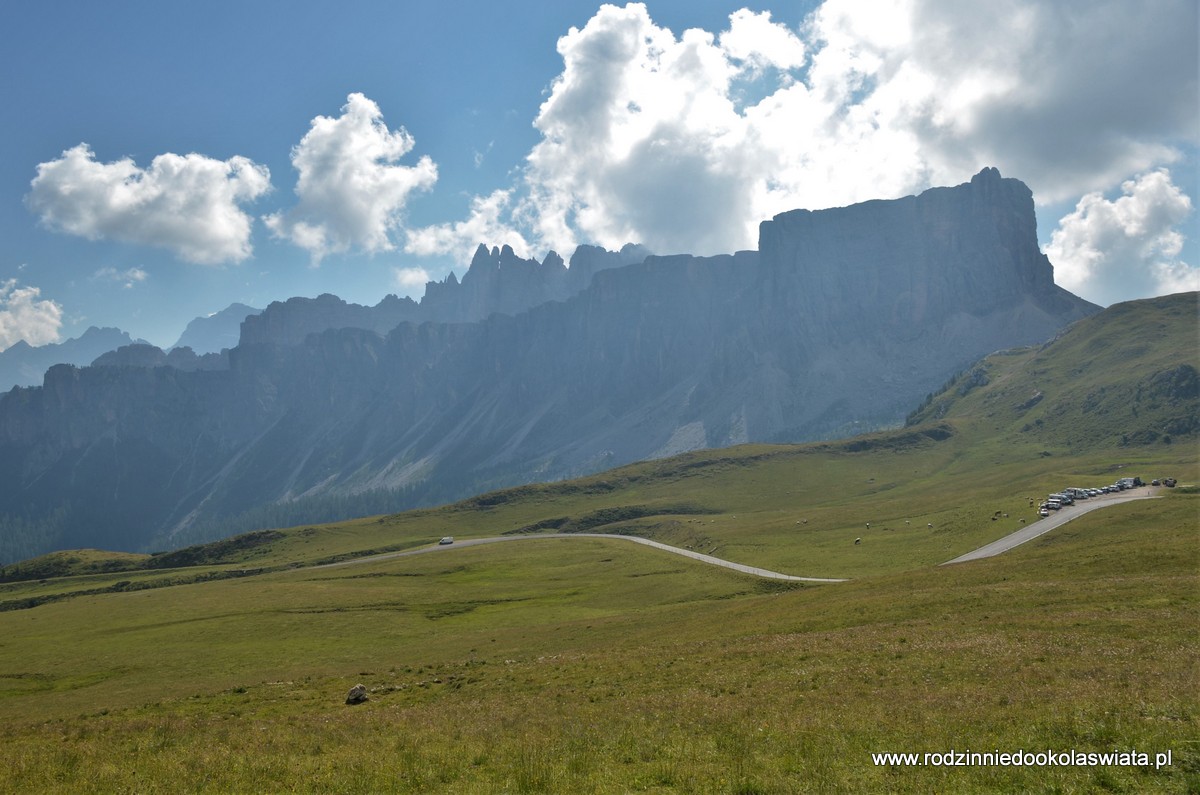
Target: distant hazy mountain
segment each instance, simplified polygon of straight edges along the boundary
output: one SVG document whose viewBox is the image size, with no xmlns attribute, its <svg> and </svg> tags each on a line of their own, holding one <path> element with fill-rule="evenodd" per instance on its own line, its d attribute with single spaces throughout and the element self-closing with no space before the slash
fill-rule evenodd
<svg viewBox="0 0 1200 795">
<path fill-rule="evenodd" d="M 41 385 L 46 369 L 56 364 L 87 365 L 103 353 L 134 342 L 128 333 L 116 328 L 89 327 L 80 337 L 35 347 L 22 340 L 0 353 L 0 391 L 7 391 L 14 386 L 28 386 Z"/>
<path fill-rule="evenodd" d="M 541 264 L 483 248 L 462 281 L 444 283 L 451 309 L 482 320 L 388 324 L 402 311 L 433 312 L 438 288 L 420 303 L 395 298 L 371 309 L 331 297 L 284 302 L 246 320 L 227 370 L 190 371 L 164 366 L 55 367 L 42 387 L 0 396 L 0 483 L 0 521 L 52 548 L 96 546 L 131 550 L 178 545 L 257 526 L 277 526 L 441 502 L 506 485 L 584 474 L 631 461 L 744 442 L 822 439 L 898 423 L 954 373 L 992 351 L 1046 341 L 1070 323 L 1100 309 L 1054 285 L 1052 266 L 1038 248 L 1032 194 L 1024 184 L 986 168 L 968 184 L 838 209 L 784 213 L 760 226 L 760 250 L 715 257 L 672 256 L 593 271 L 577 293 L 506 314 L 500 296 L 546 295 L 572 272 L 551 258 Z"/>
<path fill-rule="evenodd" d="M 310 334 L 338 328 L 361 328 L 385 335 L 403 321 L 418 324 L 429 321 L 447 323 L 482 321 L 494 313 L 513 315 L 549 301 L 563 301 L 587 288 L 595 272 L 642 262 L 650 253 L 640 245 L 628 244 L 616 253 L 592 246 L 580 246 L 572 256 L 569 269 L 559 255 L 551 250 L 542 262 L 517 257 L 511 247 L 479 247 L 461 283 L 453 273 L 440 282 L 428 282 L 421 302 L 390 295 L 373 307 L 347 303 L 335 295 L 324 294 L 314 298 L 298 297 L 270 304 L 262 313 L 247 317 L 241 327 L 241 343 L 299 345 Z"/>
<path fill-rule="evenodd" d="M 80 337 L 36 347 L 20 341 L 0 353 L 0 391 L 7 391 L 14 386 L 36 386 L 42 384 L 45 372 L 54 364 L 89 365 L 103 355 L 134 344 L 140 348 L 153 348 L 143 340 L 136 340 L 121 329 L 90 327 Z M 197 358 L 238 345 L 240 324 L 246 316 L 260 311 L 236 302 L 219 313 L 191 321 L 178 341 L 171 349 L 189 348 Z M 180 353 L 171 364 L 186 369 L 215 369 L 218 365 L 211 358 L 198 365 L 190 362 L 187 353 Z M 112 365 L 121 358 L 115 357 L 104 360 L 101 364 Z"/>
<path fill-rule="evenodd" d="M 189 347 L 197 354 L 216 353 L 228 348 L 233 348 L 238 344 L 241 324 L 247 316 L 257 314 L 262 311 L 240 303 L 235 303 L 222 310 L 209 316 L 196 318 L 190 321 L 179 339 L 170 349 Z"/>
<path fill-rule="evenodd" d="M 229 353 L 228 348 L 218 353 L 207 353 L 199 356 L 189 347 L 176 347 L 166 351 L 147 343 L 135 343 L 105 353 L 92 362 L 92 367 L 170 367 L 184 371 L 229 369 Z"/>
</svg>

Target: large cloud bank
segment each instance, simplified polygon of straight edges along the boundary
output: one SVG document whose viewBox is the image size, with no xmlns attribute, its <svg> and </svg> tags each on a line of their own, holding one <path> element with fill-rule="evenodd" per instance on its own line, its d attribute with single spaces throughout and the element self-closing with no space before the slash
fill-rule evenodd
<svg viewBox="0 0 1200 795">
<path fill-rule="evenodd" d="M 39 164 L 26 202 L 49 228 L 94 240 L 104 238 L 166 248 L 185 261 L 208 265 L 245 260 L 252 252 L 250 240 L 252 219 L 240 206 L 266 193 L 270 189 L 269 170 L 240 155 L 223 161 L 196 154 L 163 154 L 154 158 L 148 168 L 140 168 L 129 157 L 110 163 L 98 162 L 88 144 L 82 143 L 65 151 L 59 159 Z"/>
<path fill-rule="evenodd" d="M 54 301 L 40 298 L 40 288 L 19 286 L 15 278 L 0 283 L 0 350 L 5 350 L 20 340 L 36 346 L 58 341 L 63 313 L 62 307 Z"/>
<path fill-rule="evenodd" d="M 557 43 L 565 65 L 534 123 L 544 136 L 529 155 L 522 211 L 542 245 L 568 251 L 579 240 L 611 246 L 638 239 L 654 250 L 711 253 L 755 246 L 757 222 L 787 209 L 837 206 L 871 198 L 900 196 L 932 185 L 960 183 L 987 164 L 1027 181 L 1043 203 L 1114 187 L 1127 177 L 1179 159 L 1178 145 L 1196 140 L 1196 6 L 1184 0 L 1146 6 L 1115 2 L 1080 4 L 1014 0 L 986 5 L 949 2 L 828 0 L 796 31 L 774 22 L 767 13 L 737 12 L 719 36 L 699 29 L 676 34 L 655 24 L 644 5 L 603 6 L 582 29 L 573 29 Z"/>
</svg>

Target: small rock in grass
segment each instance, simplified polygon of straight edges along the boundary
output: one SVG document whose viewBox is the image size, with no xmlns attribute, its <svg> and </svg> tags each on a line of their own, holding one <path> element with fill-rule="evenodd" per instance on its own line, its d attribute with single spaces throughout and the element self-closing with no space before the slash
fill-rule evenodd
<svg viewBox="0 0 1200 795">
<path fill-rule="evenodd" d="M 368 700 L 367 689 L 363 684 L 357 684 L 350 689 L 347 695 L 345 703 L 348 705 L 355 705 L 360 704 Z"/>
</svg>

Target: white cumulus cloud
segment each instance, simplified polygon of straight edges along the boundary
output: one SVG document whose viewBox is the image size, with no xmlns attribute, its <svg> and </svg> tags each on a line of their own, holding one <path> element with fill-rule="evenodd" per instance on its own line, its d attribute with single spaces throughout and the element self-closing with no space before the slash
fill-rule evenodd
<svg viewBox="0 0 1200 795">
<path fill-rule="evenodd" d="M 742 8 L 730 16 L 730 29 L 719 35 L 719 46 L 729 58 L 742 62 L 748 70 L 759 72 L 770 67 L 788 70 L 802 67 L 806 61 L 806 46 L 795 33 L 784 26 L 772 22 L 770 12 L 756 13 Z"/>
<path fill-rule="evenodd" d="M 252 254 L 250 239 L 252 220 L 239 206 L 266 193 L 270 187 L 269 169 L 239 155 L 223 161 L 196 154 L 163 154 L 154 158 L 148 168 L 140 168 L 129 157 L 110 163 L 98 162 L 88 144 L 82 143 L 63 152 L 61 158 L 39 164 L 25 202 L 50 229 L 95 240 L 110 239 L 165 248 L 186 261 L 205 265 L 244 260 Z"/>
<path fill-rule="evenodd" d="M 524 236 L 511 225 L 501 220 L 503 213 L 509 208 L 512 191 L 498 190 L 485 197 L 477 196 L 472 199 L 470 213 L 465 221 L 435 225 L 408 230 L 405 251 L 417 255 L 452 255 L 459 263 L 468 263 L 478 245 L 510 245 L 518 256 L 529 257 L 530 247 Z"/>
<path fill-rule="evenodd" d="M 21 340 L 33 346 L 57 342 L 62 322 L 63 309 L 57 302 L 47 299 L 40 299 L 40 289 L 36 287 L 20 287 L 14 278 L 0 283 L 0 350 L 4 350 Z"/>
<path fill-rule="evenodd" d="M 429 272 L 420 267 L 393 268 L 393 274 L 396 286 L 405 294 L 409 294 L 425 286 L 431 279 Z"/>
<path fill-rule="evenodd" d="M 756 178 L 746 157 L 744 127 L 730 95 L 730 85 L 740 69 L 722 51 L 711 33 L 693 28 L 679 37 L 653 23 L 644 4 L 631 4 L 623 8 L 604 5 L 583 29 L 573 29 L 557 43 L 565 65 L 534 123 L 544 136 L 529 155 L 526 175 L 536 235 L 550 247 L 570 252 L 578 237 L 612 247 L 635 239 L 653 250 L 704 253 L 727 250 L 730 240 L 744 240 L 748 234 L 746 214 L 728 210 L 751 201 Z M 736 39 L 739 61 L 751 58 L 744 40 Z"/>
<path fill-rule="evenodd" d="M 390 234 L 400 226 L 402 212 L 412 192 L 430 188 L 437 180 L 437 167 L 427 155 L 420 158 L 415 166 L 404 166 L 397 162 L 414 148 L 414 140 L 405 129 L 388 130 L 379 106 L 361 93 L 351 93 L 338 118 L 319 116 L 313 119 L 309 131 L 292 151 L 291 160 L 299 175 L 295 191 L 300 203 L 289 210 L 267 216 L 264 221 L 275 235 L 309 251 L 314 265 L 328 255 L 356 248 L 371 253 L 395 249 Z"/>
<path fill-rule="evenodd" d="M 1110 201 L 1098 192 L 1086 194 L 1079 202 L 1073 212 L 1062 218 L 1045 251 L 1055 267 L 1056 281 L 1071 291 L 1096 303 L 1107 304 L 1126 299 L 1200 289 L 1200 270 L 1178 259 L 1185 239 L 1179 229 L 1192 212 L 1192 201 L 1173 183 L 1167 170 L 1159 169 L 1123 183 L 1120 197 Z"/>
</svg>

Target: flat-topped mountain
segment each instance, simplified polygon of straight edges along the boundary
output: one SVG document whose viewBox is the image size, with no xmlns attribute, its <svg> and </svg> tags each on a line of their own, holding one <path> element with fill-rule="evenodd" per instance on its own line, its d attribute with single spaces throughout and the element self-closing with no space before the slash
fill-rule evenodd
<svg viewBox="0 0 1200 795">
<path fill-rule="evenodd" d="M 273 307 L 243 322 L 241 344 L 229 352 L 229 370 L 187 372 L 171 367 L 54 367 L 40 389 L 18 390 L 0 399 L 0 477 L 17 486 L 0 497 L 0 514 L 37 526 L 51 548 L 97 546 L 131 549 L 171 546 L 242 530 L 372 513 L 446 501 L 502 486 L 583 474 L 642 459 L 751 441 L 804 441 L 897 424 L 947 378 L 991 351 L 1042 342 L 1098 308 L 1054 285 L 1052 266 L 1037 248 L 1032 195 L 1023 184 L 988 168 L 965 185 L 832 210 L 788 212 L 762 224 L 759 251 L 712 257 L 650 257 L 632 264 L 572 272 L 550 257 L 540 264 L 482 247 L 462 283 L 434 288 L 421 303 L 393 298 L 374 308 L 353 307 L 331 297 Z M 472 322 L 382 320 L 396 306 L 448 312 L 446 305 L 475 318 Z M 538 285 L 545 302 L 507 315 L 523 285 Z"/>
</svg>

